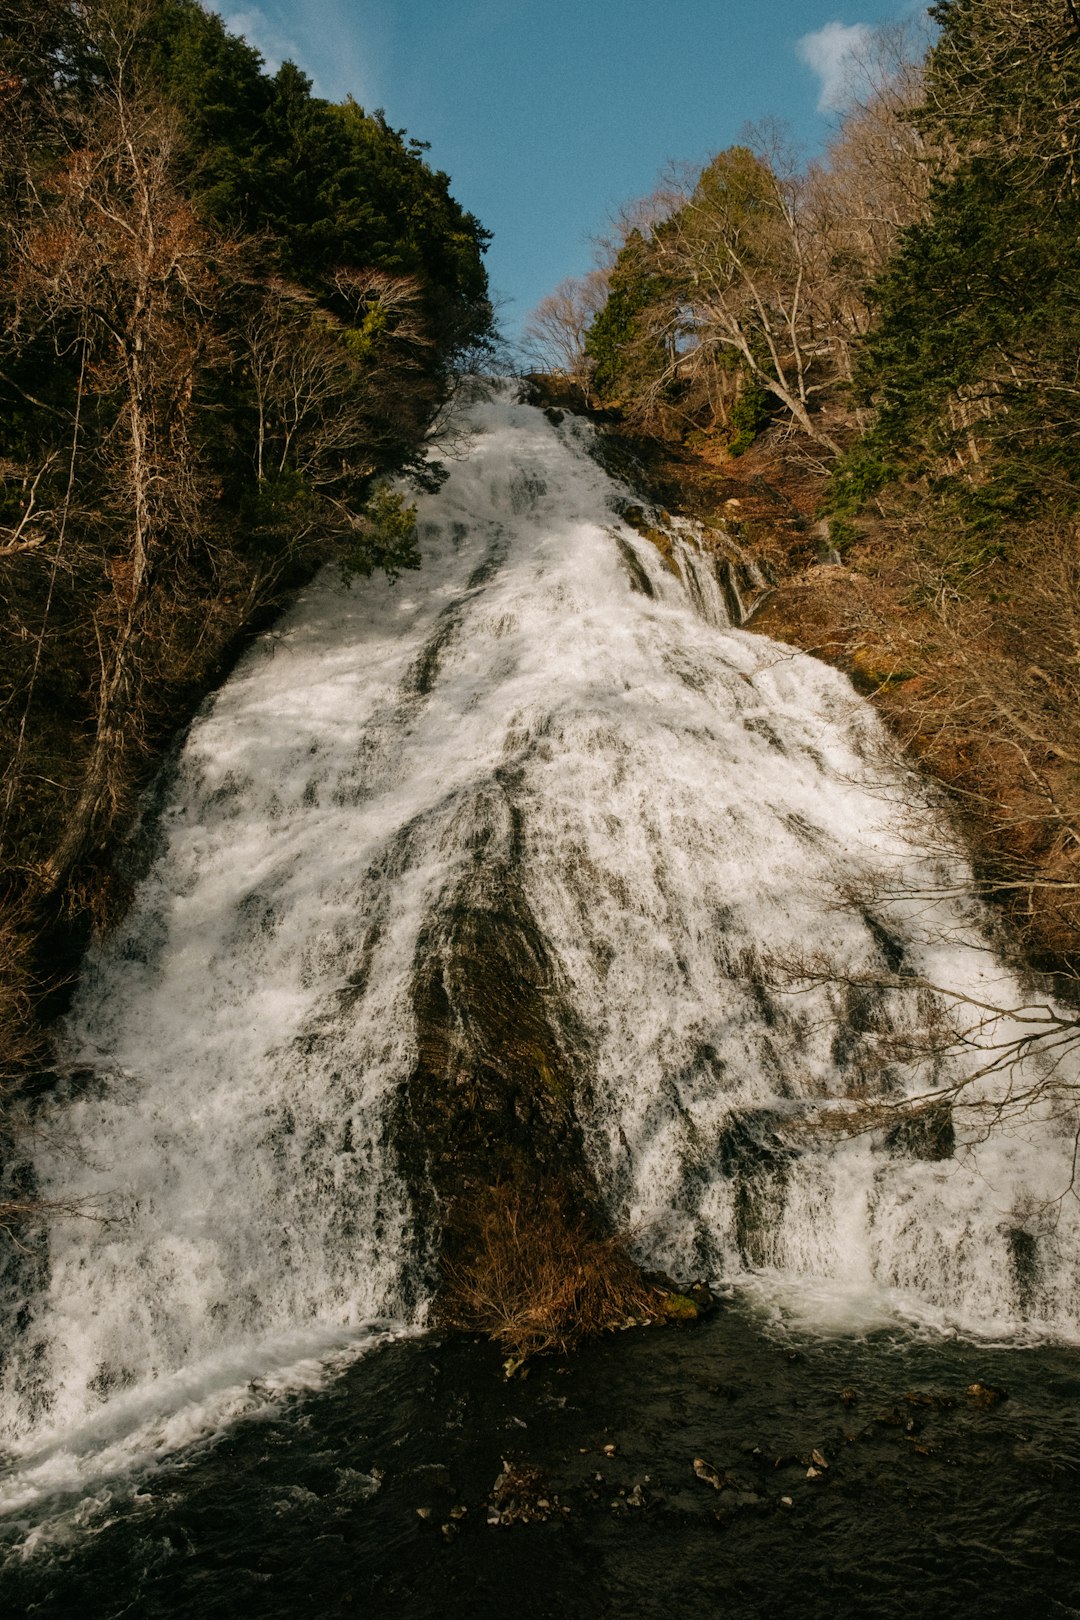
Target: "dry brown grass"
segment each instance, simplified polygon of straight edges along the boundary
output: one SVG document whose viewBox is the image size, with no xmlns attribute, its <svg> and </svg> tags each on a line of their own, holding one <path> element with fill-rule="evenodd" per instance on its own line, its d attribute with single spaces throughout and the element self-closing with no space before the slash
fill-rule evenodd
<svg viewBox="0 0 1080 1620">
<path fill-rule="evenodd" d="M 45 1056 L 45 1046 L 36 1024 L 36 1005 L 42 991 L 31 967 L 31 940 L 22 916 L 14 911 L 6 915 L 0 910 L 0 1099 L 5 1087 L 15 1082 L 35 1063 Z"/>
<path fill-rule="evenodd" d="M 559 1190 L 543 1186 L 523 1190 L 502 1183 L 487 1191 L 459 1221 L 458 1258 L 448 1263 L 440 1317 L 449 1325 L 489 1336 L 516 1357 L 548 1351 L 567 1352 L 584 1339 L 657 1312 L 658 1294 L 644 1279 L 620 1235 L 598 1237 L 588 1218 L 567 1209 Z"/>
<path fill-rule="evenodd" d="M 1080 529 L 1074 524 L 1033 526 L 1009 532 L 1010 554 L 968 575 L 951 576 L 949 561 L 934 557 L 909 522 L 888 538 L 856 547 L 845 567 L 813 567 L 785 579 L 754 627 L 810 651 L 848 671 L 872 700 L 908 756 L 944 787 L 978 873 L 974 891 L 997 903 L 1029 961 L 1074 975 L 1080 960 L 1080 695 L 1076 651 L 1080 641 Z"/>
</svg>

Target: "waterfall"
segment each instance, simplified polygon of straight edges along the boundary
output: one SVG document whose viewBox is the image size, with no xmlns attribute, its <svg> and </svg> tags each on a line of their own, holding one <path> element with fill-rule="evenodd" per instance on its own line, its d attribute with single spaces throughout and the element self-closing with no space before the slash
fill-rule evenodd
<svg viewBox="0 0 1080 1620">
<path fill-rule="evenodd" d="M 890 1300 L 900 1310 L 975 1330 L 1075 1333 L 1080 1326 L 1075 1215 L 1055 1198 L 1068 1184 L 1072 1139 L 1050 1118 L 986 1140 L 959 1115 L 933 1137 L 912 1127 L 847 1136 L 833 1125 L 837 1109 L 956 1077 L 949 1053 L 930 1071 L 904 1052 L 948 1013 L 940 996 L 865 982 L 888 968 L 1008 1006 L 1019 997 L 970 904 L 896 889 L 962 890 L 966 870 L 939 827 L 927 856 L 927 794 L 890 756 L 874 713 L 831 668 L 733 625 L 739 574 L 677 527 L 667 558 L 618 515 L 630 497 L 589 454 L 590 427 L 550 421 L 503 388 L 469 408 L 469 442 L 443 488 L 418 503 L 425 566 L 418 574 L 347 590 L 330 569 L 253 648 L 192 726 L 148 829 L 155 848 L 124 925 L 93 948 L 63 1033 L 63 1079 L 29 1124 L 25 1178 L 54 1209 L 8 1263 L 10 1308 L 0 1380 L 10 1464 L 0 1508 L 136 1458 L 155 1458 L 362 1350 L 376 1333 L 422 1327 L 431 1283 L 427 1237 L 395 1146 L 403 1084 L 418 1058 L 413 987 L 432 928 L 465 882 L 482 887 L 490 826 L 513 825 L 517 880 L 552 962 L 591 1080 L 577 1103 L 589 1158 L 612 1212 L 648 1259 L 685 1277 L 752 1278 L 760 1289 Z M 812 958 L 834 970 L 804 983 L 791 967 Z"/>
</svg>

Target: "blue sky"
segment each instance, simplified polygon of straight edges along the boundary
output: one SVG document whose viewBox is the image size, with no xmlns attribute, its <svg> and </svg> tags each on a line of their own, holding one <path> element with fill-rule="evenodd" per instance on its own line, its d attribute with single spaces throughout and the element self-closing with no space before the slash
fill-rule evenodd
<svg viewBox="0 0 1080 1620">
<path fill-rule="evenodd" d="M 451 174 L 454 193 L 495 235 L 487 264 L 505 330 L 513 337 L 537 301 L 564 277 L 590 268 L 591 239 L 621 203 L 650 192 L 669 159 L 699 161 L 736 140 L 747 122 L 779 117 L 808 151 L 821 149 L 835 124 L 845 52 L 862 30 L 922 11 L 912 0 L 686 0 L 669 8 L 650 0 L 257 0 L 217 0 L 226 22 L 260 49 L 272 69 L 288 55 L 313 77 L 317 92 L 336 100 L 351 92 L 367 109 L 383 107 L 391 124 L 431 143 L 430 161 Z"/>
</svg>

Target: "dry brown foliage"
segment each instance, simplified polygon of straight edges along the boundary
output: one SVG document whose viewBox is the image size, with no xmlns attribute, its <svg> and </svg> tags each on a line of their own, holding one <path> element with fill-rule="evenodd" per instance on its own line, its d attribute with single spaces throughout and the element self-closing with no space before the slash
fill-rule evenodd
<svg viewBox="0 0 1080 1620">
<path fill-rule="evenodd" d="M 448 1264 L 440 1314 L 446 1324 L 488 1336 L 518 1358 L 547 1351 L 566 1352 L 585 1339 L 622 1325 L 629 1319 L 656 1314 L 658 1296 L 629 1255 L 623 1236 L 598 1236 L 587 1217 L 568 1211 L 555 1190 L 544 1186 L 526 1189 L 499 1184 L 484 1194 L 463 1220 L 465 1241 L 459 1245 L 459 1259 Z"/>
<path fill-rule="evenodd" d="M 20 462 L 0 460 L 0 605 L 7 632 L 0 645 L 0 1084 L 37 1054 L 33 1009 L 40 989 L 59 989 L 89 931 L 106 926 L 124 899 L 107 857 L 168 741 L 241 644 L 313 567 L 364 537 L 366 479 L 417 441 L 437 402 L 420 288 L 414 278 L 368 269 L 339 269 L 329 302 L 267 277 L 264 242 L 229 238 L 207 225 L 186 195 L 192 153 L 181 120 L 137 70 L 139 34 L 154 9 L 146 0 L 106 0 L 68 9 L 58 0 L 17 0 L 12 17 L 24 42 L 55 13 L 79 35 L 101 70 L 88 106 L 39 74 L 14 115 L 0 75 L 0 244 L 5 302 L 0 372 L 34 414 Z M 29 997 L 26 974 L 44 981 Z"/>
<path fill-rule="evenodd" d="M 527 358 L 542 371 L 566 378 L 578 389 L 585 400 L 589 400 L 589 365 L 584 348 L 586 334 L 592 322 L 606 302 L 610 272 L 607 268 L 597 268 L 580 277 L 568 277 L 535 307 L 525 327 L 524 339 Z"/>
<path fill-rule="evenodd" d="M 16 914 L 0 915 L 0 1097 L 5 1086 L 18 1078 L 27 1067 L 42 1056 L 40 1037 L 35 1028 L 33 1016 L 36 998 L 39 991 L 30 963 L 31 947 L 22 919 Z"/>
<path fill-rule="evenodd" d="M 1041 524 L 1010 533 L 1005 554 L 961 570 L 947 554 L 934 554 L 933 535 L 913 532 L 921 518 L 905 517 L 857 548 L 843 566 L 813 566 L 787 579 L 757 626 L 845 668 L 875 703 L 904 750 L 947 789 L 958 826 L 974 858 L 977 892 L 1005 907 L 1026 953 L 1044 966 L 1075 971 L 1080 953 L 1080 696 L 1076 650 L 1080 642 L 1080 531 L 1075 523 Z"/>
</svg>

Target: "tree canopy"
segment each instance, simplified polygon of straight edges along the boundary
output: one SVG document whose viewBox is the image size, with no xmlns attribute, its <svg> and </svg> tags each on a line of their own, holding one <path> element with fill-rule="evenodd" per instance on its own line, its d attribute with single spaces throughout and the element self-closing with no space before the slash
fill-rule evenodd
<svg viewBox="0 0 1080 1620">
<path fill-rule="evenodd" d="M 933 10 L 942 31 L 927 63 L 925 97 L 914 117 L 936 153 L 936 171 L 926 218 L 911 225 L 869 292 L 876 319 L 861 354 L 857 377 L 865 399 L 877 408 L 869 441 L 882 456 L 909 472 L 950 479 L 962 504 L 985 520 L 1036 504 L 1071 505 L 1080 497 L 1080 436 L 1076 417 L 1080 325 L 1080 24 L 1071 8 L 1021 0 L 951 0 Z"/>
<path fill-rule="evenodd" d="M 426 479 L 426 437 L 468 357 L 490 342 L 493 324 L 483 260 L 488 233 L 452 196 L 448 176 L 427 164 L 424 145 L 349 100 L 337 105 L 313 95 L 310 80 L 291 62 L 269 75 L 256 51 L 195 0 L 9 0 L 0 45 L 0 590 L 8 630 L 0 654 L 0 738 L 5 760 L 0 795 L 7 910 L 0 909 L 0 1080 L 6 1022 L 19 1024 L 48 918 L 68 940 L 109 908 L 106 853 L 158 751 L 247 634 L 317 563 L 336 558 L 346 578 L 418 564 L 414 509 L 386 480 L 402 470 Z"/>
</svg>

